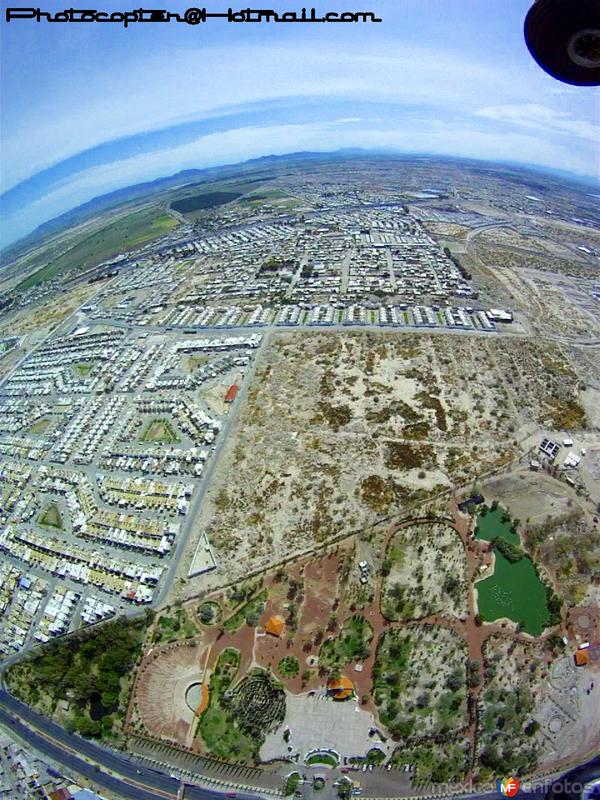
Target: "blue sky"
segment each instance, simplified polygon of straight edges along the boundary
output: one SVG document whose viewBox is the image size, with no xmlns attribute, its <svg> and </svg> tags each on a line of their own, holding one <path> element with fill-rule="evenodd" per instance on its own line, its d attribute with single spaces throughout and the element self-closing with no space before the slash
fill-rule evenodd
<svg viewBox="0 0 600 800">
<path fill-rule="evenodd" d="M 233 24 L 218 20 L 194 27 L 181 24 L 132 26 L 1 22 L 1 157 L 2 245 L 14 241 L 45 221 L 105 192 L 188 168 L 233 163 L 261 155 L 345 147 L 385 148 L 405 152 L 428 152 L 539 165 L 597 178 L 600 173 L 600 155 L 597 130 L 600 123 L 600 91 L 563 86 L 544 74 L 531 59 L 522 40 L 522 25 L 531 0 L 359 0 L 315 2 L 316 10 L 374 10 L 385 20 L 380 24 L 315 25 Z M 140 2 L 95 0 L 91 5 L 104 10 L 138 8 Z M 271 1 L 267 6 L 279 11 L 302 8 L 302 3 Z M 208 11 L 224 11 L 231 3 L 205 0 Z M 165 8 L 182 11 L 188 6 L 178 0 L 161 0 Z M 71 4 L 51 1 L 40 7 L 51 12 Z"/>
</svg>

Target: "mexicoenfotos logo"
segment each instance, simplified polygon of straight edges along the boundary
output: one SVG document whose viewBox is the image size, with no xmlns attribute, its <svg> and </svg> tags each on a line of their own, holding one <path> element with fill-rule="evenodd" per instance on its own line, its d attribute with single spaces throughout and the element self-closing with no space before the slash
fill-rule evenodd
<svg viewBox="0 0 600 800">
<path fill-rule="evenodd" d="M 508 798 L 514 798 L 518 793 L 520 786 L 520 780 L 514 777 L 508 777 L 503 780 L 498 778 L 497 783 L 497 790 L 503 795 Z"/>
</svg>

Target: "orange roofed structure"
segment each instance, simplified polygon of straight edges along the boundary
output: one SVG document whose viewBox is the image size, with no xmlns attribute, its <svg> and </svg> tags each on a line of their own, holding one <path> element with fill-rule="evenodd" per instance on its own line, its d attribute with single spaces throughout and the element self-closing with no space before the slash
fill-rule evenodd
<svg viewBox="0 0 600 800">
<path fill-rule="evenodd" d="M 232 384 L 225 395 L 224 400 L 225 402 L 230 403 L 234 401 L 237 395 L 240 387 L 236 384 Z"/>
<path fill-rule="evenodd" d="M 575 651 L 574 658 L 576 666 L 584 666 L 588 665 L 589 661 L 589 654 L 588 649 L 583 649 Z"/>
<path fill-rule="evenodd" d="M 284 627 L 284 621 L 281 617 L 277 616 L 272 616 L 267 622 L 265 626 L 265 631 L 270 634 L 276 637 L 280 637 L 283 631 Z"/>
<path fill-rule="evenodd" d="M 72 795 L 64 786 L 59 788 L 48 793 L 50 800 L 74 800 Z"/>
<path fill-rule="evenodd" d="M 347 676 L 342 676 L 338 679 L 328 681 L 327 688 L 328 694 L 335 700 L 343 701 L 351 698 L 354 694 L 354 690 L 352 682 Z"/>
</svg>

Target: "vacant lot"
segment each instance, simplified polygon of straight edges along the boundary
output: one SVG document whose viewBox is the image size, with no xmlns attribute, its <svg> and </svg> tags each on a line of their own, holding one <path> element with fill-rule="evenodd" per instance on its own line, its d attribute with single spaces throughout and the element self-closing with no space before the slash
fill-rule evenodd
<svg viewBox="0 0 600 800">
<path fill-rule="evenodd" d="M 165 443 L 169 444 L 179 441 L 176 432 L 171 424 L 168 420 L 163 419 L 159 420 L 154 420 L 149 423 L 144 430 L 140 438 L 141 442 Z"/>
<path fill-rule="evenodd" d="M 39 521 L 41 525 L 62 529 L 63 527 L 62 519 L 57 505 L 53 503 L 49 503 L 40 516 Z"/>
<path fill-rule="evenodd" d="M 562 349 L 517 339 L 354 332 L 274 335 L 261 355 L 254 381 L 225 447 L 195 530 L 206 530 L 222 565 L 208 580 L 212 586 L 256 570 L 366 528 L 383 517 L 405 510 L 413 504 L 456 486 L 470 486 L 475 479 L 512 461 L 520 453 L 519 440 L 549 419 L 575 426 L 584 422 L 578 399 L 579 384 Z M 190 596 L 198 589 L 191 585 L 185 590 Z"/>
</svg>

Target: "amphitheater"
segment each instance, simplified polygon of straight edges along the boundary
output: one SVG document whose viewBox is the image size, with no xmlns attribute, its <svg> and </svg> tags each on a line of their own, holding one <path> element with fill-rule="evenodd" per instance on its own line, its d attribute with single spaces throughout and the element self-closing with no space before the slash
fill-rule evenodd
<svg viewBox="0 0 600 800">
<path fill-rule="evenodd" d="M 194 717 L 194 710 L 200 702 L 202 695 L 200 684 L 206 653 L 206 646 L 183 644 L 170 646 L 157 652 L 143 667 L 137 683 L 135 700 L 137 720 L 142 723 L 147 733 L 153 737 L 166 739 L 185 745 L 189 729 Z"/>
</svg>

